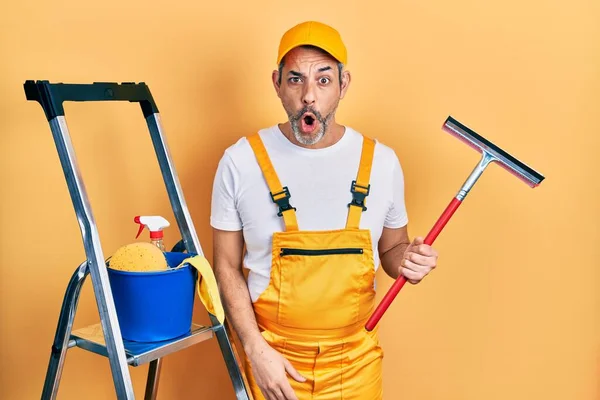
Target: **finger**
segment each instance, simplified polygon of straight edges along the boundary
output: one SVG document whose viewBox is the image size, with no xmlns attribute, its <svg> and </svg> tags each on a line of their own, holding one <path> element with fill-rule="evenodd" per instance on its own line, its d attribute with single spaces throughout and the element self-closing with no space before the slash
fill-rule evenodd
<svg viewBox="0 0 600 400">
<path fill-rule="evenodd" d="M 405 259 L 422 266 L 434 267 L 436 264 L 436 258 L 431 256 L 426 256 L 419 254 L 411 252 L 408 252 L 405 257 Z"/>
<path fill-rule="evenodd" d="M 281 387 L 282 395 L 284 396 L 283 399 L 288 400 L 298 400 L 298 397 L 296 396 L 294 391 L 288 381 L 286 380 L 284 385 Z"/>
<path fill-rule="evenodd" d="M 430 245 L 424 244 L 418 244 L 420 245 L 415 245 L 410 248 L 409 251 L 412 252 L 422 255 L 427 256 L 432 256 L 437 257 L 437 253 Z"/>
<path fill-rule="evenodd" d="M 276 387 L 274 388 L 268 390 L 270 390 L 269 392 L 270 396 L 269 400 L 286 400 L 286 398 L 280 388 Z"/>
<path fill-rule="evenodd" d="M 429 266 L 417 264 L 409 260 L 405 259 L 404 258 L 401 264 L 404 268 L 412 271 L 418 273 L 423 273 L 425 274 L 429 272 L 432 268 Z"/>
<path fill-rule="evenodd" d="M 419 246 L 423 244 L 424 242 L 424 238 L 419 236 L 420 237 L 415 237 L 415 238 L 412 243 L 412 246 Z"/>
<path fill-rule="evenodd" d="M 287 359 L 284 358 L 284 365 L 285 369 L 291 377 L 295 380 L 299 382 L 305 382 L 306 380 L 307 379 L 300 374 L 298 372 Z"/>
<path fill-rule="evenodd" d="M 411 268 L 413 269 L 405 268 L 401 268 L 401 274 L 405 276 L 411 283 L 415 283 L 418 282 L 423 279 L 427 272 L 426 270 L 420 269 L 423 267 L 419 267 L 412 264 Z"/>
<path fill-rule="evenodd" d="M 259 386 L 261 392 L 263 396 L 266 400 L 275 400 L 277 399 L 275 395 L 272 393 L 271 389 L 265 388 L 263 388 Z"/>
<path fill-rule="evenodd" d="M 418 272 L 405 268 L 401 268 L 401 273 L 406 279 L 412 283 L 419 282 L 422 278 L 422 274 Z"/>
</svg>

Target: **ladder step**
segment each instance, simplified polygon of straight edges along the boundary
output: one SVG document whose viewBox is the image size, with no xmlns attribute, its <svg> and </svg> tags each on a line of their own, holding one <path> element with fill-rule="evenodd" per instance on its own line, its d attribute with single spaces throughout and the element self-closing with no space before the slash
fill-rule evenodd
<svg viewBox="0 0 600 400">
<path fill-rule="evenodd" d="M 187 334 L 171 340 L 143 343 L 141 342 L 123 341 L 128 364 L 132 366 L 137 366 L 141 365 L 209 339 L 213 338 L 213 331 L 211 327 L 207 327 L 202 325 L 192 324 L 191 331 Z M 101 325 L 102 324 L 98 323 L 87 327 L 72 331 L 69 347 L 76 346 L 94 353 L 107 357 L 108 355 Z"/>
</svg>

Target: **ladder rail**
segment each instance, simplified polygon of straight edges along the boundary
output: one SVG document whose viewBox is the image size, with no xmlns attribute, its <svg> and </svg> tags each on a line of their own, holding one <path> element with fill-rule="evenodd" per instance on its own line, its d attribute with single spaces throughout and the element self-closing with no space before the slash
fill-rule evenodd
<svg viewBox="0 0 600 400">
<path fill-rule="evenodd" d="M 119 399 L 134 399 L 134 393 L 124 347 L 113 298 L 97 228 L 85 186 L 83 182 L 66 121 L 64 116 L 59 115 L 50 120 L 50 125 L 67 184 L 80 228 L 92 282 L 101 323 L 105 336 L 110 365 L 116 392 Z"/>
<path fill-rule="evenodd" d="M 160 114 L 157 112 L 146 116 L 146 122 L 150 132 L 151 138 L 158 161 L 172 209 L 187 251 L 199 255 L 203 255 L 203 251 L 201 246 L 187 206 L 175 167 L 166 140 L 162 126 Z"/>
<path fill-rule="evenodd" d="M 158 357 L 158 359 L 151 361 L 149 366 L 148 373 L 145 396 L 143 400 L 156 400 L 156 396 L 158 391 L 160 373 L 162 366 L 162 359 Z"/>
<path fill-rule="evenodd" d="M 222 324 L 219 323 L 215 316 L 209 313 L 209 316 L 213 325 L 213 331 L 223 354 L 224 358 L 233 386 L 234 391 L 237 399 L 244 400 L 254 400 L 248 389 L 249 385 L 243 369 L 239 361 L 238 355 L 230 339 L 232 337 L 230 327 L 227 321 Z"/>
<path fill-rule="evenodd" d="M 53 400 L 56 398 L 67 352 L 69 348 L 70 336 L 72 329 L 78 303 L 80 293 L 84 282 L 89 272 L 88 264 L 85 260 L 76 270 L 69 282 L 63 302 L 55 336 L 41 398 L 43 400 Z"/>
</svg>

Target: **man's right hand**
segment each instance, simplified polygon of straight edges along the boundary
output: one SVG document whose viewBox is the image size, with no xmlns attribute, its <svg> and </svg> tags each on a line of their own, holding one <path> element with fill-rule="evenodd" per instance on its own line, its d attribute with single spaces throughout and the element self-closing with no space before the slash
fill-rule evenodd
<svg viewBox="0 0 600 400">
<path fill-rule="evenodd" d="M 286 372 L 295 380 L 299 382 L 305 382 L 306 378 L 299 374 L 289 361 L 267 343 L 263 341 L 246 352 L 251 364 L 253 376 L 266 399 L 269 400 L 298 400 L 287 378 Z"/>
</svg>

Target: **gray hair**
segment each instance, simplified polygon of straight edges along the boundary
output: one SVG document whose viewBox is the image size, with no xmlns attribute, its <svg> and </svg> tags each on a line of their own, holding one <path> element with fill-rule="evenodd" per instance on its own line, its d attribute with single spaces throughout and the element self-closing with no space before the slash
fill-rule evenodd
<svg viewBox="0 0 600 400">
<path fill-rule="evenodd" d="M 279 74 L 278 75 L 278 82 L 279 86 L 281 84 L 282 74 L 283 68 L 285 64 L 285 59 L 286 57 L 284 56 L 279 64 L 278 69 Z M 310 49 L 316 50 L 324 54 L 330 55 L 326 51 L 318 47 L 310 45 L 302 45 L 301 48 Z M 337 63 L 338 67 L 339 77 L 340 87 L 342 83 L 342 79 L 343 63 L 339 62 Z"/>
</svg>

